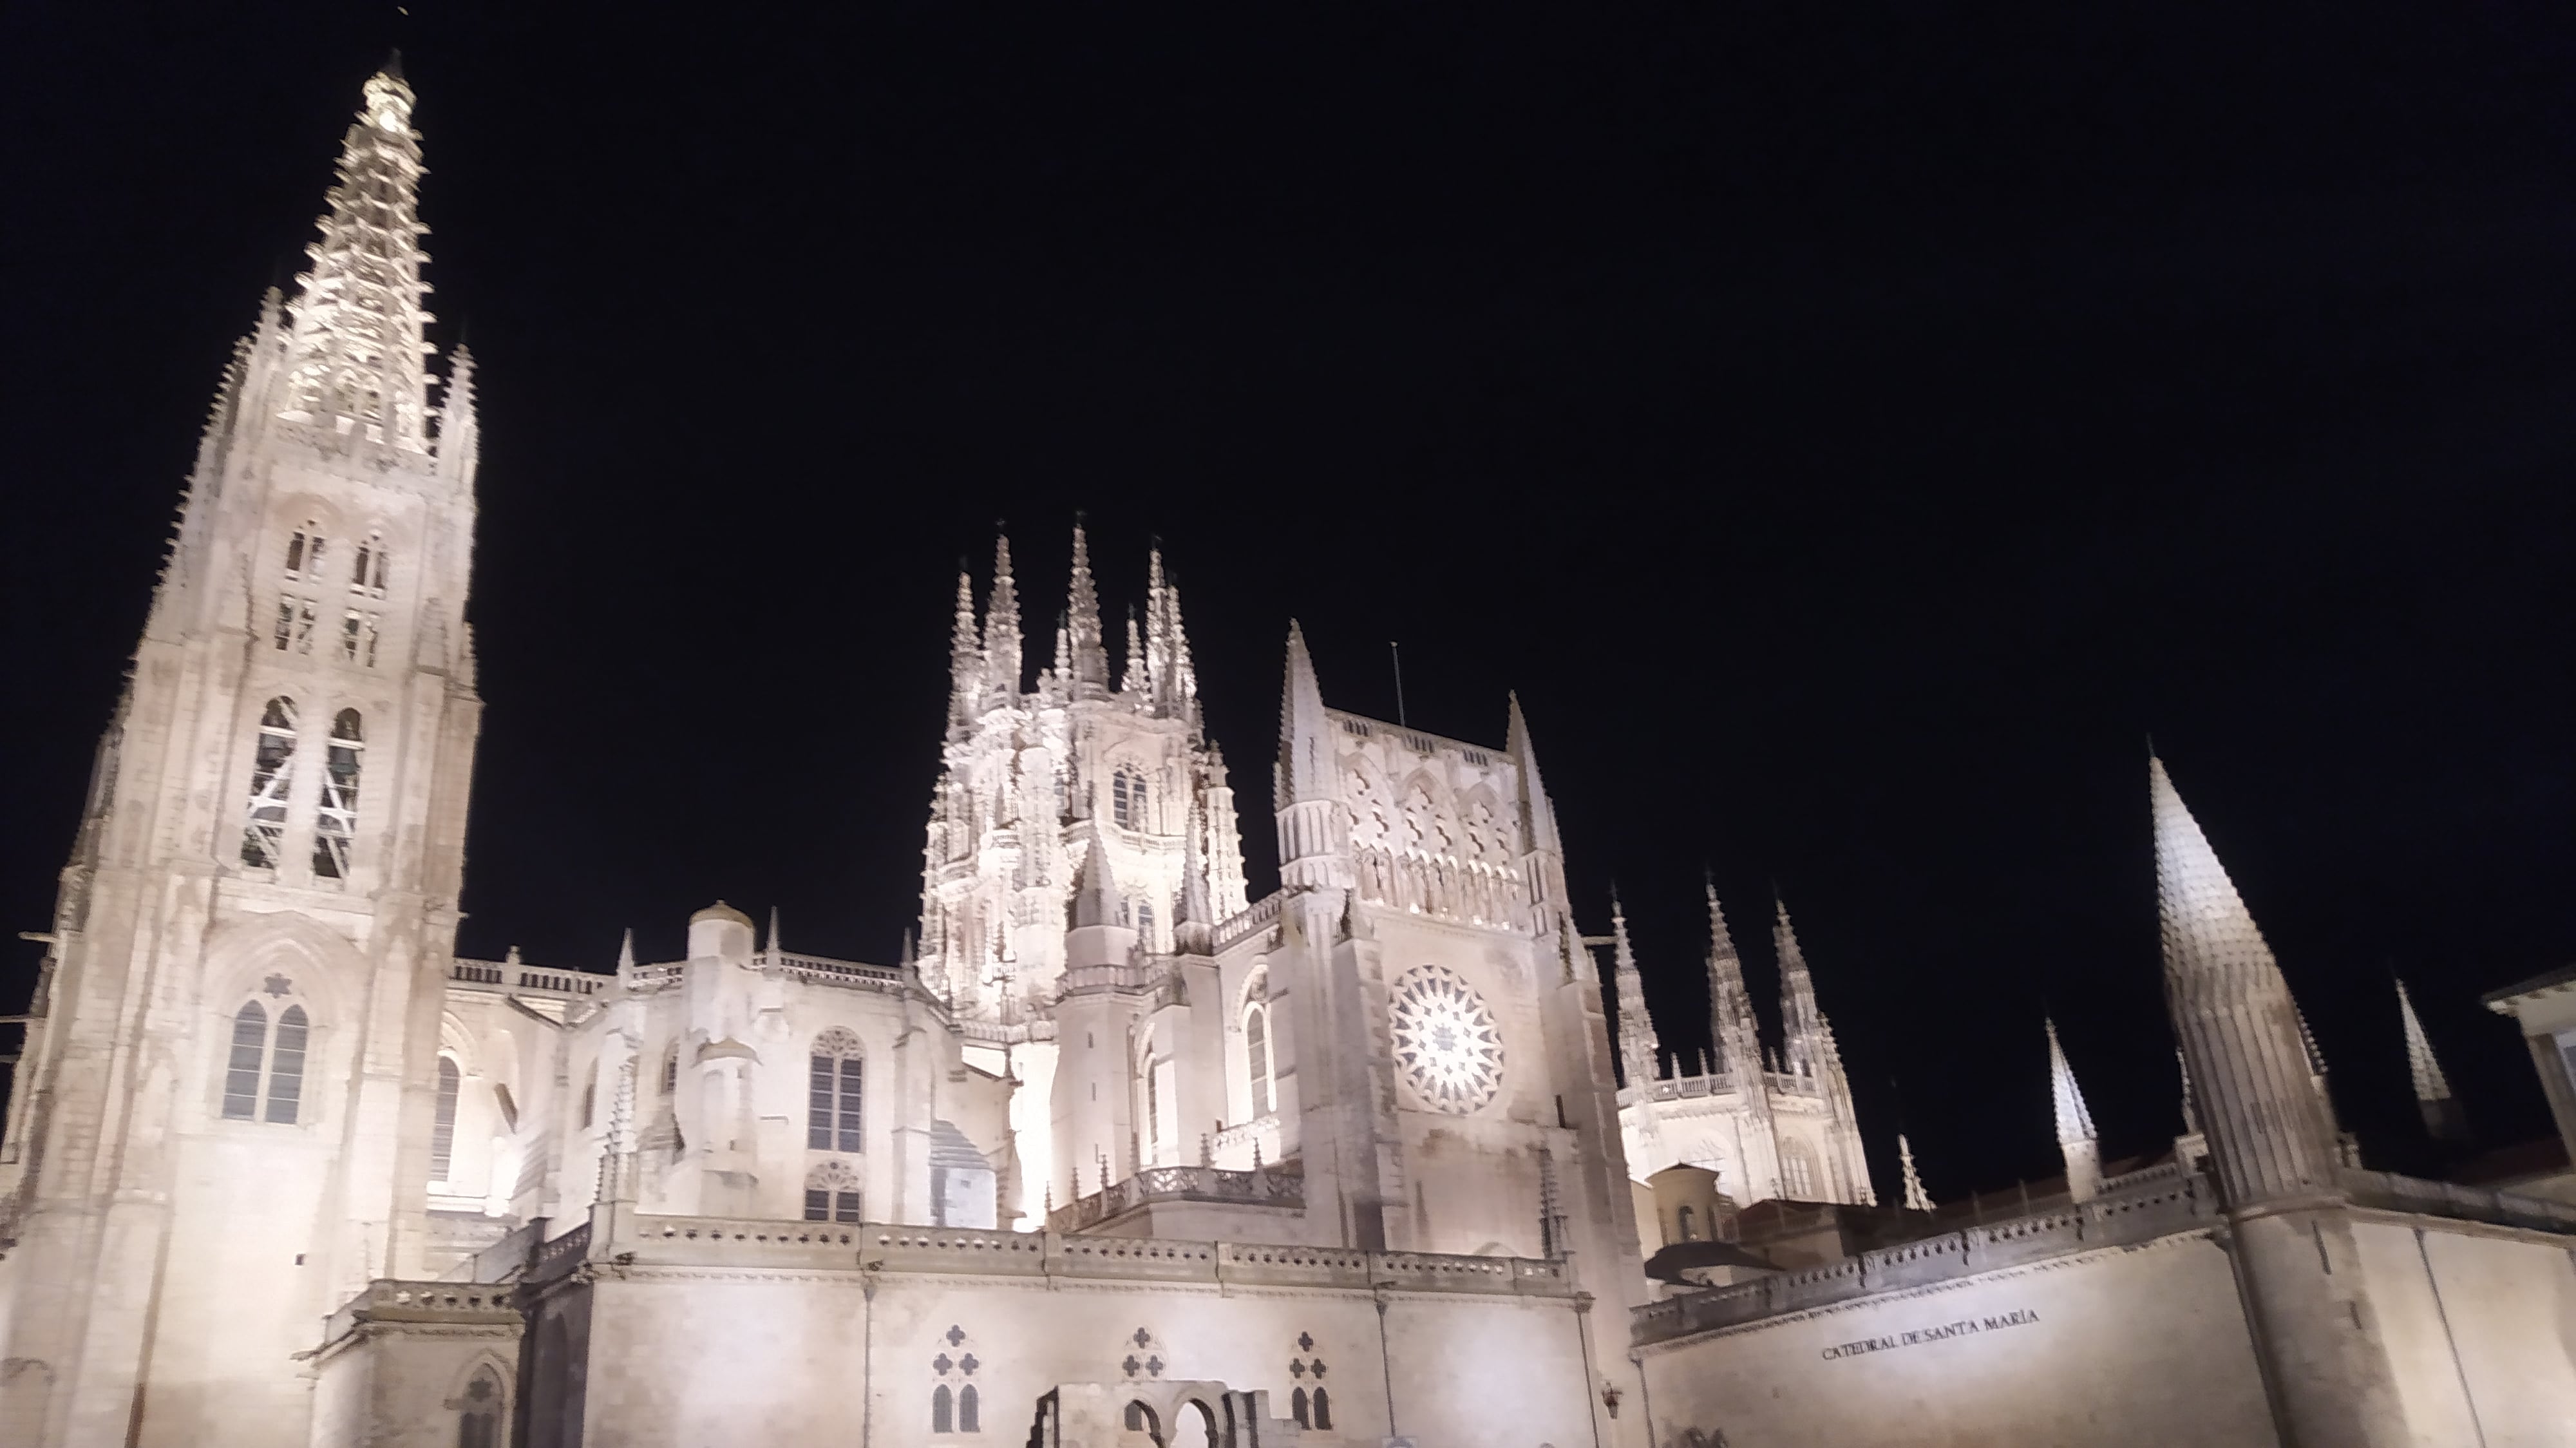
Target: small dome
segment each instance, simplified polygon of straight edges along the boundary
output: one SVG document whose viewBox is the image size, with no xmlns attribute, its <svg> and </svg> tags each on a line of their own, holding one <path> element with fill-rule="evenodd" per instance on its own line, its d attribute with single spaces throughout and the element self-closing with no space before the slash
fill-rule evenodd
<svg viewBox="0 0 2576 1448">
<path fill-rule="evenodd" d="M 750 929 L 753 923 L 748 915 L 720 900 L 712 905 L 695 913 L 691 918 L 691 925 L 712 921 L 729 921 Z"/>
</svg>

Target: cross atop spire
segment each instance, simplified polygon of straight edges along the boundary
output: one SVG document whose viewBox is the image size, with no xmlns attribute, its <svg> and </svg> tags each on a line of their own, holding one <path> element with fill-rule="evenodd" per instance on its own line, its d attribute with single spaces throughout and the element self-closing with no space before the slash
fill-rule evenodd
<svg viewBox="0 0 2576 1448">
<path fill-rule="evenodd" d="M 418 134 L 409 127 L 414 94 L 399 72 L 398 59 L 366 81 L 359 116 L 346 134 L 336 183 L 328 192 L 318 240 L 307 248 L 313 266 L 297 278 L 280 416 L 334 433 L 417 454 L 430 451 L 426 325 L 432 318 L 422 305 L 420 236 L 427 230 L 416 218 L 416 193 L 422 165 Z"/>
</svg>

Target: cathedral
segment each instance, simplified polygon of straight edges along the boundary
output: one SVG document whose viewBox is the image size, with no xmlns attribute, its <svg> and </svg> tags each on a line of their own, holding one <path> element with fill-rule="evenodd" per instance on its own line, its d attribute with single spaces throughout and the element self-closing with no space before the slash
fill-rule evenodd
<svg viewBox="0 0 2576 1448">
<path fill-rule="evenodd" d="M 735 1443 L 1688 1448 L 1885 1443 L 2542 1444 L 2576 1420 L 2576 1206 L 2524 1192 L 2370 1173 L 2349 1148 L 2278 966 L 2160 763 L 2149 776 L 2170 1003 L 2189 1087 L 2175 1150 L 2147 1162 L 2103 1163 L 2070 1064 L 2048 1038 L 2066 1180 L 2002 1214 L 1936 1208 L 1903 1145 L 1896 1205 L 1872 1185 L 1844 1066 L 1784 905 L 1773 902 L 1779 1024 L 1761 1024 L 1714 889 L 1708 899 L 1712 1055 L 1685 1064 L 1660 1047 L 1621 910 L 1586 936 L 1565 888 L 1565 842 L 1518 704 L 1497 708 L 1500 745 L 1445 738 L 1332 707 L 1299 629 L 1288 621 L 1270 788 L 1281 888 L 1250 899 L 1229 763 L 1205 730 L 1179 593 L 1156 556 L 1114 641 L 1080 524 L 1054 636 L 1029 638 L 1006 540 L 984 589 L 959 578 L 944 741 L 929 795 L 917 935 L 892 964 L 790 952 L 779 928 L 719 901 L 688 916 L 686 957 L 593 971 L 454 954 L 479 715 L 470 597 L 477 447 L 472 359 L 431 366 L 410 85 L 394 64 L 367 81 L 305 274 L 267 298 L 225 372 L 62 879 L 0 1148 L 0 1443 L 701 1448 Z M 2567 993 L 2545 979 L 2513 997 L 2546 1074 Z M 2420 1095 L 2440 1075 L 2408 1008 Z"/>
</svg>

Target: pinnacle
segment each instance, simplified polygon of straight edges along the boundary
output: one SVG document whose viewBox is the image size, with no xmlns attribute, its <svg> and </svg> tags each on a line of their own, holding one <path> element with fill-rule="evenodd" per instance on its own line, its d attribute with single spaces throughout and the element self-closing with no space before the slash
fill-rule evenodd
<svg viewBox="0 0 2576 1448">
<path fill-rule="evenodd" d="M 2395 981 L 2413 1088 L 2419 1103 L 2430 1103 L 2449 1099 L 2452 1093 L 2446 1077 L 2432 1049 L 2403 980 Z"/>
<path fill-rule="evenodd" d="M 2277 966 L 2260 931 L 2199 825 L 2179 796 L 2160 759 L 2150 757 L 2151 800 L 2167 973 L 2219 976 L 2242 972 L 2277 973 Z"/>
<path fill-rule="evenodd" d="M 1292 618 L 1288 634 L 1281 720 L 1281 803 L 1328 798 L 1326 722 L 1318 682 L 1301 626 Z"/>
<path fill-rule="evenodd" d="M 1075 927 L 1116 925 L 1119 921 L 1120 899 L 1105 844 L 1095 821 L 1089 833 L 1089 842 L 1074 884 L 1074 923 Z"/>
<path fill-rule="evenodd" d="M 2056 1127 L 2061 1144 L 2095 1139 L 2097 1134 L 2086 1104 L 2059 1041 L 2052 1018 L 2043 1018 L 2049 1050 L 2052 1094 Z"/>
</svg>

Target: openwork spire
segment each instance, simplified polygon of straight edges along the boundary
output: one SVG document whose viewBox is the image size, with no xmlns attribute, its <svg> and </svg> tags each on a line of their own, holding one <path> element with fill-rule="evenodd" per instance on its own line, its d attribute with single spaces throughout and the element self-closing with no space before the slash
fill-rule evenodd
<svg viewBox="0 0 2576 1448">
<path fill-rule="evenodd" d="M 1627 1087 L 1642 1092 L 1656 1079 L 1661 1046 L 1643 999 L 1642 979 L 1633 954 L 1622 905 L 1613 893 L 1614 998 L 1618 1021 L 1619 1058 Z"/>
<path fill-rule="evenodd" d="M 2052 1094 L 2056 1130 L 2061 1144 L 2097 1140 L 2097 1132 L 2073 1072 L 2062 1049 L 2052 1018 L 2044 1021 L 2049 1050 Z"/>
<path fill-rule="evenodd" d="M 1515 692 L 1510 695 L 1506 747 L 1521 766 L 1527 842 L 1533 851 L 1558 852 L 1562 848 L 1551 801 L 1546 793 L 1525 717 Z"/>
<path fill-rule="evenodd" d="M 961 567 L 958 579 L 952 635 L 952 684 L 951 723 L 960 725 L 971 719 L 982 668 L 982 651 L 970 574 Z"/>
<path fill-rule="evenodd" d="M 1731 1072 L 1759 1073 L 1758 1025 L 1754 1019 L 1740 959 L 1712 880 L 1704 880 L 1711 944 L 1707 961 L 1712 1038 L 1723 1068 Z"/>
<path fill-rule="evenodd" d="M 1775 950 L 1780 973 L 1781 1008 L 1784 1042 L 1789 1070 L 1799 1074 L 1814 1074 L 1821 1064 L 1817 1045 L 1826 1028 L 1814 994 L 1812 979 L 1783 900 L 1775 894 Z"/>
<path fill-rule="evenodd" d="M 987 681 L 993 703 L 1005 706 L 1016 702 L 1020 696 L 1023 660 L 1021 623 L 1007 535 L 997 536 L 994 583 L 986 612 L 984 635 L 984 651 L 987 667 Z"/>
<path fill-rule="evenodd" d="M 313 267 L 297 278 L 281 416 L 413 452 L 429 451 L 426 355 L 424 293 L 415 188 L 423 171 L 418 135 L 409 124 L 414 97 L 394 61 L 366 82 L 362 107 L 347 135 L 318 240 L 307 248 Z"/>
<path fill-rule="evenodd" d="M 1923 1184 L 1907 1137 L 1900 1131 L 1898 1138 L 1904 1209 L 1909 1211 L 1928 1212 L 1934 1210 L 1934 1204 Z"/>
<path fill-rule="evenodd" d="M 2448 1100 L 2453 1093 L 2432 1049 L 2402 978 L 2395 983 L 2401 1014 L 2411 1078 L 2416 1098 L 2423 1103 Z"/>
<path fill-rule="evenodd" d="M 1292 619 L 1288 635 L 1282 709 L 1279 804 L 1331 798 L 1331 745 L 1315 670 L 1300 625 Z"/>
<path fill-rule="evenodd" d="M 1074 698 L 1099 697 L 1107 689 L 1108 673 L 1096 585 L 1089 562 L 1086 533 L 1079 515 L 1073 528 L 1071 569 L 1064 639 L 1055 665 L 1060 678 L 1066 682 Z"/>
</svg>

